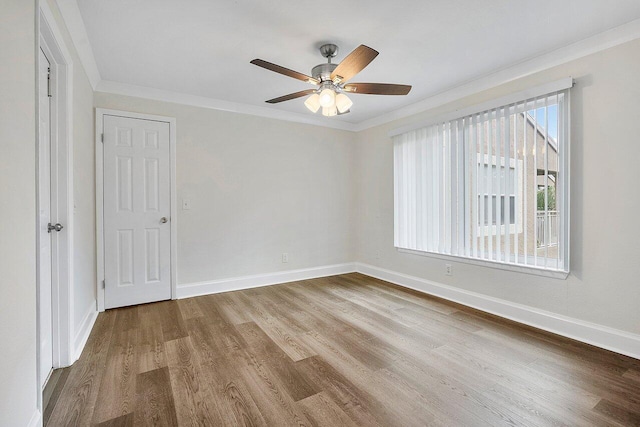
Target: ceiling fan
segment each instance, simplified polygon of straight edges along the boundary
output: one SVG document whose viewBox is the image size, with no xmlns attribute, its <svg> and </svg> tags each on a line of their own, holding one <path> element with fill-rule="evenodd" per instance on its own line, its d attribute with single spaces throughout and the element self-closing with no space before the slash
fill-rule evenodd
<svg viewBox="0 0 640 427">
<path fill-rule="evenodd" d="M 365 45 L 361 45 L 344 58 L 340 64 L 334 64 L 330 61 L 338 54 L 338 46 L 334 44 L 324 44 L 319 49 L 323 57 L 327 58 L 328 62 L 312 67 L 311 76 L 259 59 L 255 59 L 250 62 L 260 67 L 318 86 L 314 88 L 297 92 L 265 101 L 274 104 L 310 95 L 305 102 L 305 106 L 315 114 L 321 107 L 323 116 L 333 116 L 348 113 L 353 103 L 345 93 L 383 95 L 407 95 L 411 89 L 411 85 L 404 85 L 381 83 L 346 83 L 375 59 L 379 52 Z"/>
</svg>

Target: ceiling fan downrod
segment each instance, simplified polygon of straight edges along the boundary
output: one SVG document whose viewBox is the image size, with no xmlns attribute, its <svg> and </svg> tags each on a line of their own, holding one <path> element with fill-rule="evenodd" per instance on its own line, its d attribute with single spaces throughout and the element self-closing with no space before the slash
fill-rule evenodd
<svg viewBox="0 0 640 427">
<path fill-rule="evenodd" d="M 322 82 L 331 81 L 331 75 L 332 73 L 338 65 L 331 62 L 332 58 L 336 56 L 338 52 L 338 46 L 334 44 L 323 44 L 319 49 L 322 56 L 326 58 L 328 62 L 323 64 L 320 64 L 312 68 L 311 76 Z"/>
</svg>

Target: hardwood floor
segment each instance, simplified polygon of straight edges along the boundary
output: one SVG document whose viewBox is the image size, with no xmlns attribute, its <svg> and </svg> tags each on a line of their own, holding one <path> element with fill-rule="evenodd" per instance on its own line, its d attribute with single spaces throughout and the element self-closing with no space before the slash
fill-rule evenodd
<svg viewBox="0 0 640 427">
<path fill-rule="evenodd" d="M 265 425 L 272 426 L 380 426 L 571 425 L 640 425 L 640 361 L 547 333 L 354 273 L 281 285 L 119 309 L 100 314 L 80 360 L 71 367 L 48 412 L 48 426 L 202 425 L 207 426 Z"/>
</svg>

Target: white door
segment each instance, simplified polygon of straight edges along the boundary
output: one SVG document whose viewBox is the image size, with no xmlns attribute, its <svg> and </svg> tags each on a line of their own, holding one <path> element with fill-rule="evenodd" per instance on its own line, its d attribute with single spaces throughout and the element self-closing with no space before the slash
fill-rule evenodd
<svg viewBox="0 0 640 427">
<path fill-rule="evenodd" d="M 170 124 L 164 122 L 109 115 L 104 115 L 104 246 L 105 282 L 105 309 L 170 299 L 171 293 L 170 241 L 171 237 L 170 206 Z"/>
<path fill-rule="evenodd" d="M 38 210 L 39 277 L 40 357 L 41 387 L 45 385 L 53 366 L 52 329 L 52 290 L 51 283 L 52 261 L 52 234 L 48 228 L 51 218 L 51 143 L 50 98 L 48 94 L 48 80 L 50 63 L 43 51 L 40 49 L 39 61 L 39 154 Z"/>
</svg>

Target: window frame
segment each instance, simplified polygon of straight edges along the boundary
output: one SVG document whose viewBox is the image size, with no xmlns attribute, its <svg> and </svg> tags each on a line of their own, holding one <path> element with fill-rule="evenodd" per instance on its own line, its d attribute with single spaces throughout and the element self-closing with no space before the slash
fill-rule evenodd
<svg viewBox="0 0 640 427">
<path fill-rule="evenodd" d="M 388 132 L 391 138 L 411 131 L 441 123 L 447 124 L 486 111 L 498 108 L 509 109 L 515 105 L 525 102 L 525 120 L 529 101 L 535 108 L 538 102 L 537 98 L 550 96 L 554 93 L 564 93 L 557 98 L 559 108 L 563 115 L 561 121 L 563 126 L 558 128 L 558 136 L 563 142 L 560 146 L 557 168 L 563 180 L 556 187 L 561 205 L 557 208 L 563 217 L 562 226 L 558 232 L 558 250 L 562 251 L 558 258 L 551 259 L 544 255 L 544 265 L 516 263 L 512 259 L 518 257 L 522 259 L 523 255 L 510 254 L 511 259 L 497 260 L 495 255 L 490 259 L 486 259 L 464 255 L 464 251 L 473 254 L 473 249 L 465 247 L 461 254 L 451 254 L 420 249 L 418 250 L 402 247 L 395 243 L 394 244 L 398 252 L 478 265 L 499 269 L 562 279 L 566 279 L 570 272 L 570 192 L 571 105 L 570 98 L 573 81 L 571 77 L 540 86 L 441 116 L 426 123 L 417 123 Z M 521 164 L 515 169 L 518 176 L 518 188 L 516 202 L 523 199 L 523 168 Z M 520 218 L 515 224 L 509 224 L 513 233 L 517 225 L 519 230 L 523 228 L 522 210 L 518 209 Z M 562 267 L 553 266 L 551 262 L 556 263 L 558 259 L 562 259 Z M 394 242 L 399 240 L 395 234 L 398 226 L 394 225 Z M 396 185 L 394 183 L 394 200 L 398 197 Z M 492 166 L 499 162 L 492 156 Z M 510 159 L 510 163 L 521 162 L 522 160 Z M 478 158 L 478 166 L 489 163 L 484 163 Z M 473 197 L 480 197 L 480 193 L 473 193 Z M 397 161 L 394 154 L 394 168 Z M 496 225 L 490 225 L 497 232 Z M 534 257 L 529 253 L 526 259 Z M 463 146 L 466 151 L 467 147 L 466 141 Z M 506 224 L 502 224 L 503 231 Z M 395 207 L 393 212 L 397 215 Z"/>
</svg>

